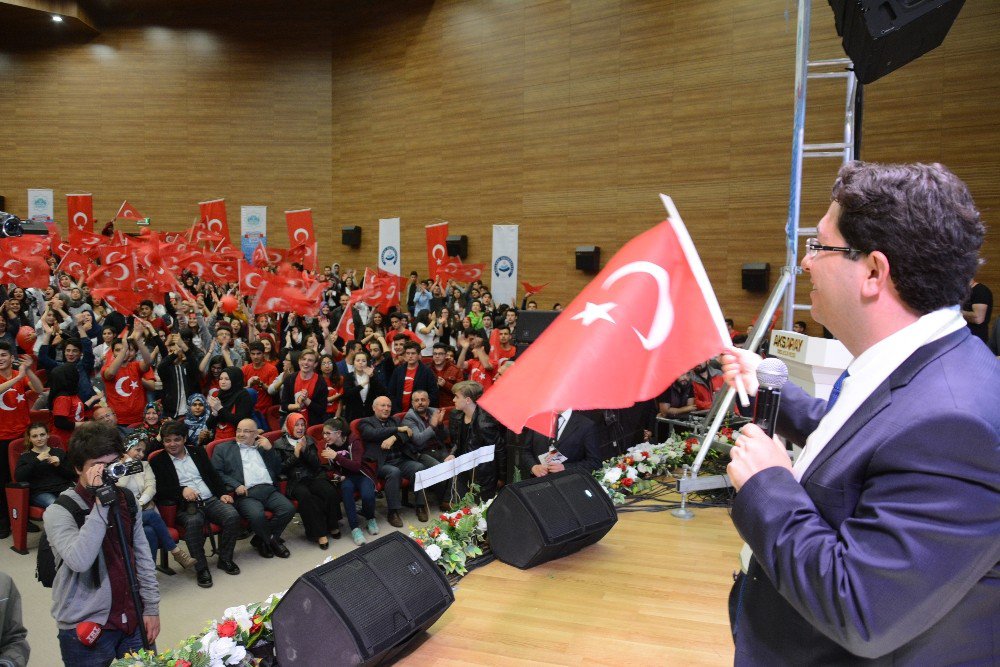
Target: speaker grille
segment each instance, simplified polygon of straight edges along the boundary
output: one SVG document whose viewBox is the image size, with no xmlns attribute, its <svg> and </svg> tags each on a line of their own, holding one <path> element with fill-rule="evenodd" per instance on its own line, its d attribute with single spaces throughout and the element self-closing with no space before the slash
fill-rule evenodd
<svg viewBox="0 0 1000 667">
<path fill-rule="evenodd" d="M 597 486 L 597 491 L 594 490 L 595 484 L 588 484 L 589 480 L 585 477 L 577 476 L 568 476 L 554 479 L 554 485 L 565 498 L 567 506 L 575 513 L 580 525 L 587 529 L 608 520 L 607 504 L 604 498 L 596 494 L 605 494 L 605 492 Z"/>
<path fill-rule="evenodd" d="M 564 500 L 564 495 L 554 483 L 540 483 L 532 485 L 527 485 L 522 488 L 522 497 L 530 512 L 535 516 L 538 523 L 548 541 L 557 541 L 580 530 L 580 525 Z"/>
</svg>

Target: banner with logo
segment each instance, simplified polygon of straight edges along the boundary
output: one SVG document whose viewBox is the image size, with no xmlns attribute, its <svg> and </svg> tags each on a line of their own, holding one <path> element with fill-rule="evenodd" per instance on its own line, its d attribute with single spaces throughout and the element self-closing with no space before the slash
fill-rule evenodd
<svg viewBox="0 0 1000 667">
<path fill-rule="evenodd" d="M 28 205 L 28 220 L 46 221 L 54 220 L 53 189 L 27 189 Z"/>
<path fill-rule="evenodd" d="M 443 222 L 425 226 L 426 233 L 428 264 L 428 277 L 433 280 L 437 275 L 439 269 L 447 258 L 447 246 L 448 226 L 448 222 Z"/>
<path fill-rule="evenodd" d="M 518 225 L 493 225 L 493 260 L 491 265 L 490 288 L 494 302 L 498 304 L 502 303 L 511 304 L 516 297 L 517 287 L 518 240 Z"/>
<path fill-rule="evenodd" d="M 241 206 L 241 248 L 247 261 L 252 263 L 254 251 L 261 245 L 267 246 L 267 206 Z"/>
<path fill-rule="evenodd" d="M 401 275 L 400 242 L 400 218 L 395 218 L 379 219 L 379 240 L 378 267 L 383 270 L 396 275 Z"/>
</svg>

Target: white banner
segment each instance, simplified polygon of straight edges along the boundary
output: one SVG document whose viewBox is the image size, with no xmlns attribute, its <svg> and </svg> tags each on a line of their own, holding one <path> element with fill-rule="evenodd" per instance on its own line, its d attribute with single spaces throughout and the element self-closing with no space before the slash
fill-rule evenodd
<svg viewBox="0 0 1000 667">
<path fill-rule="evenodd" d="M 29 220 L 48 221 L 54 221 L 53 189 L 28 189 L 27 192 L 28 205 L 27 210 Z"/>
<path fill-rule="evenodd" d="M 247 261 L 252 263 L 252 255 L 260 242 L 267 246 L 267 206 L 241 206 L 241 248 Z"/>
<path fill-rule="evenodd" d="M 417 472 L 415 476 L 413 490 L 416 492 L 447 480 L 462 472 L 466 471 L 493 460 L 495 456 L 495 445 L 484 446 L 451 460 Z"/>
<path fill-rule="evenodd" d="M 400 218 L 395 218 L 379 219 L 379 236 L 378 267 L 383 270 L 396 275 L 401 275 L 400 242 Z"/>
<path fill-rule="evenodd" d="M 499 304 L 503 303 L 512 304 L 516 298 L 517 290 L 518 242 L 518 225 L 493 225 L 493 260 L 491 266 L 490 289 L 494 303 Z"/>
</svg>

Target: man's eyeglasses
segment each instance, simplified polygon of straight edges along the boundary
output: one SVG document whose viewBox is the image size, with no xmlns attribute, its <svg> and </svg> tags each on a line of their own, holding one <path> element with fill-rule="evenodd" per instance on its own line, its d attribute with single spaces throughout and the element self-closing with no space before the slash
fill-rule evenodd
<svg viewBox="0 0 1000 667">
<path fill-rule="evenodd" d="M 841 246 L 832 246 L 820 244 L 816 238 L 808 238 L 806 241 L 806 254 L 810 257 L 815 257 L 821 251 L 826 251 L 843 252 L 852 255 L 859 255 L 863 252 L 853 248 Z"/>
</svg>

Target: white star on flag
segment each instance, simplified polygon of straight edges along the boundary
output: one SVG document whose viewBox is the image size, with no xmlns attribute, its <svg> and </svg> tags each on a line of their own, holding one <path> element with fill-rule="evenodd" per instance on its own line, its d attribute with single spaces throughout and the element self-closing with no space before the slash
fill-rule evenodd
<svg viewBox="0 0 1000 667">
<path fill-rule="evenodd" d="M 613 324 L 617 322 L 609 315 L 609 311 L 618 304 L 611 302 L 600 304 L 595 304 L 587 301 L 584 310 L 580 312 L 571 318 L 573 320 L 582 320 L 583 326 L 589 326 L 594 322 L 599 319 L 605 320 Z"/>
</svg>

